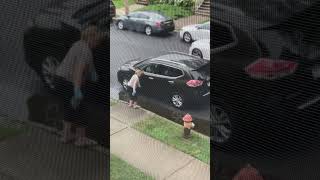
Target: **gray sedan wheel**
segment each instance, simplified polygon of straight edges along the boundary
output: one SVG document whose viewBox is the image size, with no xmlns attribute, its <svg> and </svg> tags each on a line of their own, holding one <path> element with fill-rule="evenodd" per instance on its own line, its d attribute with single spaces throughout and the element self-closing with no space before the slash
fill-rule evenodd
<svg viewBox="0 0 320 180">
<path fill-rule="evenodd" d="M 145 29 L 145 34 L 149 36 L 152 35 L 152 28 L 150 26 L 146 26 Z"/>
<path fill-rule="evenodd" d="M 124 29 L 124 25 L 123 21 L 119 21 L 117 24 L 118 29 L 123 30 Z"/>
</svg>

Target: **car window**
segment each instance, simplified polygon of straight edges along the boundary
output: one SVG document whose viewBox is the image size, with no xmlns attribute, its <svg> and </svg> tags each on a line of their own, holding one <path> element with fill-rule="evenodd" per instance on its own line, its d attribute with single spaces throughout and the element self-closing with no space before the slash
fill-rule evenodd
<svg viewBox="0 0 320 180">
<path fill-rule="evenodd" d="M 130 13 L 129 16 L 133 18 L 139 18 L 137 17 L 141 14 L 139 13 Z"/>
<path fill-rule="evenodd" d="M 155 74 L 160 74 L 159 71 L 159 69 L 158 64 L 150 64 L 146 66 L 142 69 L 145 71 L 145 72 Z"/>
<path fill-rule="evenodd" d="M 149 19 L 149 16 L 148 16 L 144 14 L 138 14 L 138 16 L 136 17 L 143 19 Z"/>
<path fill-rule="evenodd" d="M 167 20 L 168 18 L 163 15 L 154 13 L 151 13 L 149 14 L 152 19 L 157 20 Z"/>
<path fill-rule="evenodd" d="M 183 75 L 182 71 L 176 68 L 171 67 L 163 65 L 159 65 L 158 68 L 159 66 L 159 74 L 164 76 L 173 77 L 177 77 Z"/>
</svg>

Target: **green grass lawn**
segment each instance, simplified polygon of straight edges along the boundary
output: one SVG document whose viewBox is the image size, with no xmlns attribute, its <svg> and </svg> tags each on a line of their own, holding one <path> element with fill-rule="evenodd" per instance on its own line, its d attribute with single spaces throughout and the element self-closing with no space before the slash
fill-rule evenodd
<svg viewBox="0 0 320 180">
<path fill-rule="evenodd" d="M 147 180 L 151 180 L 155 179 L 151 177 L 146 175 L 145 174 L 134 167 L 130 165 L 116 156 L 111 154 L 110 169 L 111 169 L 110 178 L 110 179 L 115 180 L 142 180 L 140 179 Z"/>
<path fill-rule="evenodd" d="M 113 2 L 117 9 L 120 8 L 124 7 L 124 0 L 113 0 Z M 128 0 L 129 5 L 131 5 L 135 3 L 135 0 Z"/>
<path fill-rule="evenodd" d="M 177 124 L 161 117 L 157 116 L 153 116 L 149 118 L 134 125 L 134 128 L 154 138 L 171 146 L 204 162 L 209 164 L 210 160 L 210 149 L 209 138 L 205 138 L 194 132 L 192 132 L 192 137 L 189 139 L 184 139 L 182 135 L 183 135 L 183 126 Z"/>
<path fill-rule="evenodd" d="M 113 106 L 117 104 L 119 102 L 117 100 L 111 99 L 110 100 L 110 106 Z"/>
<path fill-rule="evenodd" d="M 159 11 L 163 13 L 165 15 L 174 19 L 176 19 L 193 15 L 193 14 L 192 10 L 184 9 L 186 8 L 171 5 L 163 4 L 159 4 L 155 5 L 150 5 L 146 6 L 143 8 L 139 9 L 139 11 L 150 10 L 155 11 Z"/>
<path fill-rule="evenodd" d="M 20 133 L 21 131 L 21 130 L 10 128 L 4 128 L 0 127 L 0 141 L 4 140 L 5 139 L 16 135 Z"/>
</svg>

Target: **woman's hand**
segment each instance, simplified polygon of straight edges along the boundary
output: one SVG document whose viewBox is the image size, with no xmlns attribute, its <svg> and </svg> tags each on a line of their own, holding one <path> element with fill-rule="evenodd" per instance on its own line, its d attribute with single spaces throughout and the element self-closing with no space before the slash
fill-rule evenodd
<svg viewBox="0 0 320 180">
<path fill-rule="evenodd" d="M 74 90 L 74 94 L 71 100 L 71 104 L 74 109 L 78 108 L 78 106 L 79 106 L 82 99 L 83 99 L 83 95 L 81 91 L 80 87 L 75 87 Z"/>
</svg>

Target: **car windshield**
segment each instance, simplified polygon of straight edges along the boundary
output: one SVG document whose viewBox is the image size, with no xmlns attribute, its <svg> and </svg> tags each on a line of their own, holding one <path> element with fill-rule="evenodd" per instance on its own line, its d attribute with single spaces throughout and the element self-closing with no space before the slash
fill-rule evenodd
<svg viewBox="0 0 320 180">
<path fill-rule="evenodd" d="M 245 1 L 237 0 L 217 0 L 214 2 L 224 5 L 228 7 L 232 7 L 238 9 L 239 9 L 247 16 L 254 18 L 259 21 L 263 21 L 266 23 L 277 24 L 293 15 L 294 14 L 303 10 L 308 7 L 313 3 L 319 1 L 317 0 L 248 0 L 244 2 Z"/>
<path fill-rule="evenodd" d="M 165 20 L 170 19 L 168 18 L 164 15 L 160 13 L 156 13 L 150 12 L 152 13 L 147 13 L 152 19 L 157 20 Z"/>
</svg>

